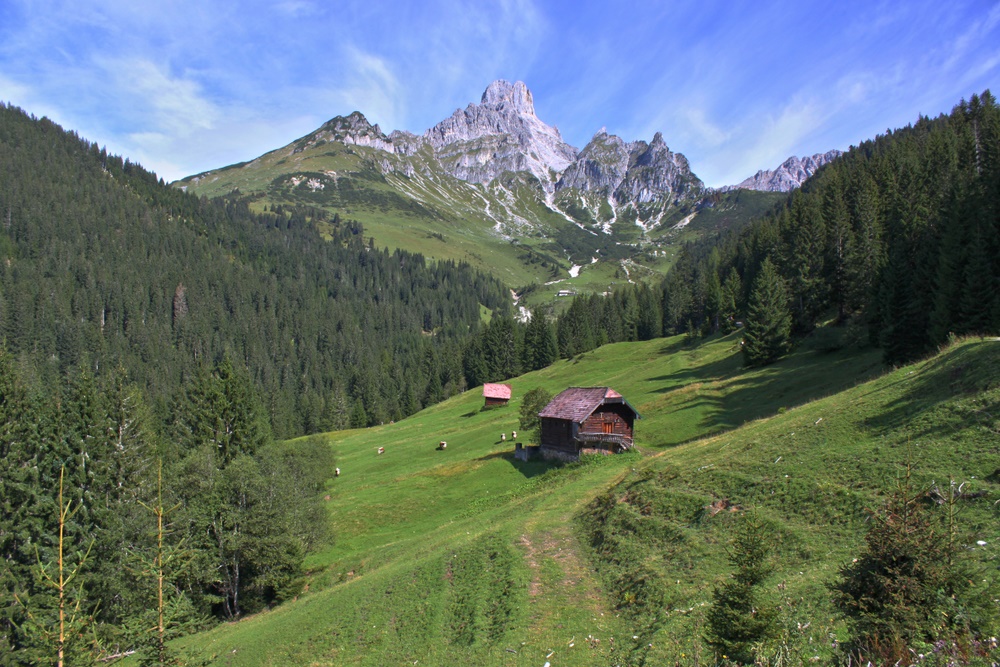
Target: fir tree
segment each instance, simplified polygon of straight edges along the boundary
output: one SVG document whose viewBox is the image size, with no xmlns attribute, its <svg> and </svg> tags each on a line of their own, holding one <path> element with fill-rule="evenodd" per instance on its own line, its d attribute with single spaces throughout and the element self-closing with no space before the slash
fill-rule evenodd
<svg viewBox="0 0 1000 667">
<path fill-rule="evenodd" d="M 743 287 L 741 278 L 735 267 L 731 267 L 722 288 L 720 307 L 720 326 L 724 333 L 729 333 L 735 330 L 737 322 L 740 318 Z"/>
<path fill-rule="evenodd" d="M 555 361 L 558 355 L 554 334 L 544 314 L 540 313 L 532 313 L 526 328 L 524 346 L 524 364 L 525 370 L 537 370 L 547 367 Z"/>
<path fill-rule="evenodd" d="M 734 570 L 726 581 L 714 588 L 713 603 L 707 615 L 708 624 L 706 638 L 718 659 L 727 659 L 743 664 L 754 664 L 759 648 L 778 633 L 777 610 L 767 599 L 762 587 L 773 572 L 772 554 L 773 548 L 766 525 L 755 512 L 749 512 L 739 519 L 728 550 L 728 559 Z"/>
<path fill-rule="evenodd" d="M 917 643 L 932 643 L 939 640 L 966 643 L 996 630 L 997 612 L 993 601 L 996 596 L 989 580 L 970 574 L 964 563 L 954 521 L 954 492 L 952 488 L 950 521 L 942 528 L 922 506 L 925 494 L 912 490 L 909 465 L 905 476 L 882 508 L 871 512 L 871 526 L 865 538 L 865 549 L 853 562 L 842 569 L 840 581 L 833 587 L 834 600 L 849 622 L 852 650 L 859 658 L 879 664 L 909 664 L 912 657 L 911 648 Z"/>
<path fill-rule="evenodd" d="M 776 269 L 769 259 L 765 259 L 761 267 L 749 299 L 743 346 L 743 356 L 747 365 L 754 366 L 772 363 L 789 350 L 791 340 L 791 316 L 787 301 L 787 292 L 783 281 Z"/>
</svg>

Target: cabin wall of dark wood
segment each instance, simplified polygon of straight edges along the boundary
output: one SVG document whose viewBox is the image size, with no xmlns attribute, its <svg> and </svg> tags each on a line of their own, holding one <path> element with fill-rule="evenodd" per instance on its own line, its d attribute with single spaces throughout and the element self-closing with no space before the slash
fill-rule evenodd
<svg viewBox="0 0 1000 667">
<path fill-rule="evenodd" d="M 577 447 L 574 438 L 573 425 L 570 421 L 550 418 L 543 418 L 540 420 L 541 426 L 541 431 L 540 444 L 545 447 L 567 451 L 576 453 Z"/>
<path fill-rule="evenodd" d="M 497 398 L 485 397 L 485 406 L 500 406 L 508 404 L 508 399 Z"/>
<path fill-rule="evenodd" d="M 633 413 L 623 404 L 612 404 L 602 406 L 585 420 L 580 429 L 580 433 L 604 433 L 604 423 L 612 423 L 612 433 L 629 437 L 633 437 Z"/>
</svg>

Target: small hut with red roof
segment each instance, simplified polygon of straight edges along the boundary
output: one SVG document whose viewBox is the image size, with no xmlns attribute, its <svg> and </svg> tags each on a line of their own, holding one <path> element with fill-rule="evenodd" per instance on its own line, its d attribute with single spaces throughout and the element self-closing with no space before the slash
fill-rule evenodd
<svg viewBox="0 0 1000 667">
<path fill-rule="evenodd" d="M 483 394 L 485 401 L 485 406 L 487 407 L 507 405 L 512 395 L 512 385 L 495 383 L 485 383 L 483 386 Z"/>
<path fill-rule="evenodd" d="M 565 390 L 553 398 L 539 414 L 541 430 L 540 439 L 541 455 L 546 459 L 578 460 L 580 455 L 586 453 L 596 453 L 607 454 L 623 452 L 633 447 L 633 422 L 641 417 L 622 395 L 608 387 L 573 387 Z"/>
</svg>

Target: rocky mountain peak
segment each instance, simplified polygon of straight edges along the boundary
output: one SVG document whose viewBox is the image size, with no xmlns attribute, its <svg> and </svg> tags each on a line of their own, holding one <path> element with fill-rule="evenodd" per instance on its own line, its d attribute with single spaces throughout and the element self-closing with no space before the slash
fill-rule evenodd
<svg viewBox="0 0 1000 667">
<path fill-rule="evenodd" d="M 491 106 L 501 110 L 508 108 L 521 115 L 535 116 L 532 94 L 524 83 L 519 81 L 512 84 L 504 80 L 498 80 L 491 83 L 484 92 L 481 99 L 481 104 L 485 106 Z"/>
<path fill-rule="evenodd" d="M 433 147 L 439 160 L 453 176 L 473 183 L 488 183 L 506 171 L 527 171 L 534 175 L 548 191 L 552 191 L 552 173 L 560 173 L 576 158 L 577 150 L 564 142 L 557 129 L 544 123 L 535 115 L 532 96 L 523 82 L 510 83 L 501 80 L 491 83 L 483 94 L 481 104 L 470 104 L 464 109 L 458 109 L 451 116 L 428 130 L 424 136 Z"/>
<path fill-rule="evenodd" d="M 616 135 L 611 135 L 602 127 L 580 153 L 578 159 L 568 167 L 557 184 L 557 189 L 574 188 L 584 191 L 601 192 L 619 204 L 630 202 L 644 203 L 664 198 L 677 198 L 701 189 L 704 185 L 690 170 L 687 159 L 681 154 L 670 152 L 660 132 L 655 133 L 651 144 L 644 141 L 626 142 Z"/>
<path fill-rule="evenodd" d="M 804 181 L 810 177 L 822 166 L 840 156 L 842 152 L 838 150 L 832 150 L 825 153 L 821 153 L 810 156 L 799 157 L 795 156 L 790 157 L 774 170 L 760 170 L 753 176 L 734 186 L 727 186 L 721 190 L 744 189 L 773 192 L 789 192 L 799 187 Z"/>
<path fill-rule="evenodd" d="M 360 111 L 355 111 L 346 116 L 337 116 L 325 123 L 319 130 L 324 131 L 338 132 L 345 134 L 359 134 L 368 133 L 373 131 L 381 133 L 377 125 L 372 125 Z"/>
<path fill-rule="evenodd" d="M 346 116 L 336 116 L 322 125 L 318 130 L 298 141 L 295 146 L 294 152 L 299 152 L 315 146 L 322 142 L 340 142 L 346 144 L 371 147 L 390 152 L 394 152 L 392 141 L 389 137 L 385 135 L 377 124 L 372 125 L 360 111 L 355 111 Z"/>
</svg>

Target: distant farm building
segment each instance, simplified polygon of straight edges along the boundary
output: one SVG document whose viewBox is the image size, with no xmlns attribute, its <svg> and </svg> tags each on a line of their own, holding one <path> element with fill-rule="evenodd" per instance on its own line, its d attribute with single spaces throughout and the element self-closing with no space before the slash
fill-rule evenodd
<svg viewBox="0 0 1000 667">
<path fill-rule="evenodd" d="M 584 453 L 596 453 L 607 454 L 623 452 L 633 447 L 633 422 L 641 417 L 622 395 L 607 387 L 573 388 L 567 389 L 556 396 L 539 414 L 541 429 L 540 444 L 542 456 L 547 459 L 576 460 Z"/>
<path fill-rule="evenodd" d="M 483 385 L 483 394 L 485 401 L 485 406 L 498 406 L 507 405 L 512 395 L 512 388 L 509 384 L 487 383 Z"/>
</svg>

